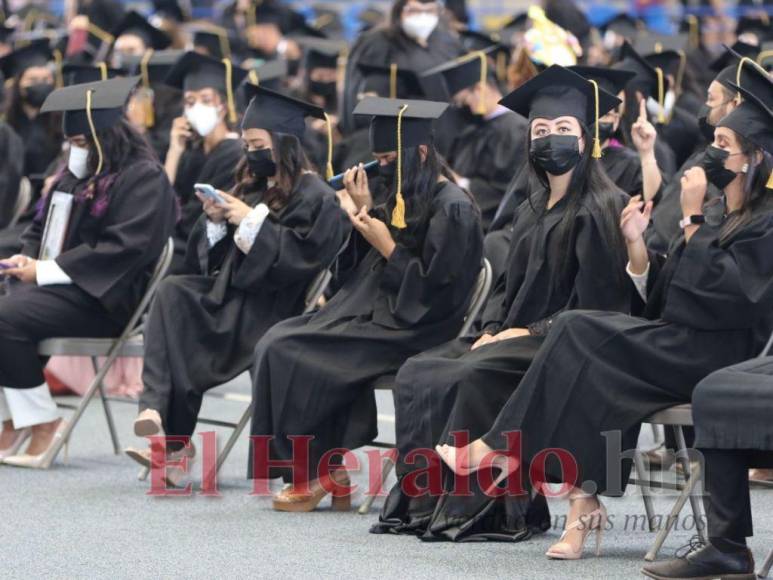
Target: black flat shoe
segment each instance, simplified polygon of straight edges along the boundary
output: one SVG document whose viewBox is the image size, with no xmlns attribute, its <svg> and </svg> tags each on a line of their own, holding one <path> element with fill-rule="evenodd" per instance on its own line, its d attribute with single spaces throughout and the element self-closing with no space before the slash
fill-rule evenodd
<svg viewBox="0 0 773 580">
<path fill-rule="evenodd" d="M 656 580 L 754 580 L 756 576 L 754 569 L 754 561 L 752 553 L 748 550 L 736 553 L 723 553 L 710 544 L 690 553 L 685 557 L 649 564 L 642 569 L 642 574 Z"/>
</svg>

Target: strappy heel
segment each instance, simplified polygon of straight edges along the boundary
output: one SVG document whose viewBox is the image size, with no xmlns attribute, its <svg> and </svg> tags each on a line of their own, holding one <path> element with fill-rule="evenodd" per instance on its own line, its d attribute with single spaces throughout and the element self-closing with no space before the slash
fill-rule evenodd
<svg viewBox="0 0 773 580">
<path fill-rule="evenodd" d="M 585 544 L 591 533 L 595 532 L 596 542 L 595 556 L 600 556 L 602 535 L 608 520 L 607 511 L 599 499 L 599 508 L 587 514 L 583 514 L 580 518 L 566 527 L 558 542 L 549 548 L 545 555 L 552 559 L 571 560 L 578 560 L 582 558 Z M 568 533 L 576 529 L 582 531 L 582 536 L 579 548 L 575 550 L 569 542 L 565 541 Z M 580 499 L 588 499 L 595 496 L 589 495 L 582 495 L 570 498 L 570 502 Z"/>
</svg>

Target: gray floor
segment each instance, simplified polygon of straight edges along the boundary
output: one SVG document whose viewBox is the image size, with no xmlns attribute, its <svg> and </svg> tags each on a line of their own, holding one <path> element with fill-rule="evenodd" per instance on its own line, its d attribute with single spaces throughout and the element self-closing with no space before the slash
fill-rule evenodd
<svg viewBox="0 0 773 580">
<path fill-rule="evenodd" d="M 330 512 L 326 499 L 318 512 L 307 514 L 285 514 L 272 511 L 269 498 L 250 496 L 251 486 L 245 479 L 246 443 L 242 440 L 221 473 L 221 497 L 156 498 L 145 495 L 149 484 L 136 481 L 137 466 L 125 457 L 113 456 L 100 406 L 93 404 L 74 434 L 68 465 L 59 460 L 52 470 L 43 472 L 0 466 L 0 578 L 272 578 L 287 574 L 300 578 L 340 577 L 425 578 L 636 578 L 653 535 L 638 528 L 623 530 L 626 517 L 634 518 L 644 513 L 639 495 L 606 502 L 617 528 L 604 536 L 602 557 L 575 562 L 549 562 L 542 554 L 560 533 L 556 530 L 521 544 L 480 543 L 457 545 L 445 543 L 424 544 L 414 538 L 370 535 L 367 528 L 375 521 L 380 499 L 369 516 Z M 773 491 L 753 491 L 757 529 L 751 545 L 760 561 L 773 543 Z M 131 405 L 115 404 L 114 409 L 123 446 L 143 443 L 130 435 L 134 409 Z M 230 419 L 239 416 L 245 404 L 237 401 L 207 400 L 204 413 Z M 392 403 L 386 397 L 380 400 L 380 427 L 385 438 L 393 435 Z M 688 541 L 693 532 L 682 529 L 671 536 L 662 553 L 666 557 Z M 222 390 L 244 394 L 249 390 L 242 378 Z M 656 509 L 662 514 L 669 508 L 668 499 L 656 499 Z M 552 503 L 554 514 L 563 514 L 566 506 L 560 500 Z M 359 474 L 353 481 L 365 487 L 365 475 Z"/>
</svg>

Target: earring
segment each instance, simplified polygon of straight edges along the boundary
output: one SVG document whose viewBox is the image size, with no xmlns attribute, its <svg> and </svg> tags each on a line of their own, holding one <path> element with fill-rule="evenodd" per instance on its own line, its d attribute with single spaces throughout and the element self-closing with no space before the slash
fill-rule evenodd
<svg viewBox="0 0 773 580">
<path fill-rule="evenodd" d="M 749 166 L 748 161 L 746 164 L 745 162 L 740 171 L 740 173 L 747 173 L 749 169 Z"/>
</svg>

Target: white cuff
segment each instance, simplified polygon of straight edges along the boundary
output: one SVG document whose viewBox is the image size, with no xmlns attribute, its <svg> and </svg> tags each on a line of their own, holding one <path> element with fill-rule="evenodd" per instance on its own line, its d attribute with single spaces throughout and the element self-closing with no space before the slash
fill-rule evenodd
<svg viewBox="0 0 773 580">
<path fill-rule="evenodd" d="M 36 281 L 38 286 L 66 284 L 71 284 L 72 280 L 60 267 L 55 260 L 38 260 L 36 266 Z"/>
<path fill-rule="evenodd" d="M 227 236 L 227 225 L 225 222 L 215 223 L 208 220 L 206 222 L 207 237 L 210 249 L 213 247 L 219 242 Z"/>
<path fill-rule="evenodd" d="M 234 241 L 238 248 L 245 254 L 249 253 L 256 239 L 269 212 L 268 208 L 264 203 L 260 203 L 245 216 L 234 235 Z"/>
<path fill-rule="evenodd" d="M 647 301 L 647 282 L 650 269 L 650 264 L 648 263 L 645 270 L 642 274 L 634 274 L 630 268 L 630 260 L 626 266 L 626 272 L 631 279 L 636 289 L 642 300 Z"/>
</svg>

